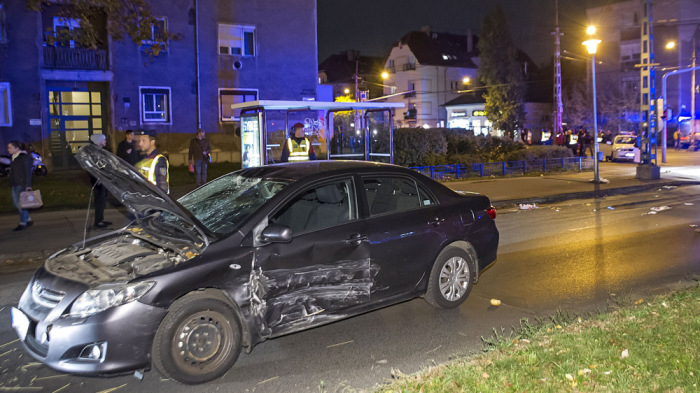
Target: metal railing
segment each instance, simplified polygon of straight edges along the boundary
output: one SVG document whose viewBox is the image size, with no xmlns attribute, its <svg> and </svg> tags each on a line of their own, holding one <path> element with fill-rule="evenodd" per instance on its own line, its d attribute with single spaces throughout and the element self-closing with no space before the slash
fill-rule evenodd
<svg viewBox="0 0 700 393">
<path fill-rule="evenodd" d="M 65 69 L 88 70 L 108 70 L 107 57 L 107 51 L 103 49 L 90 49 L 46 46 L 43 48 L 44 60 L 44 67 L 52 69 Z"/>
<path fill-rule="evenodd" d="M 419 172 L 436 180 L 459 179 L 474 177 L 502 176 L 531 173 L 542 173 L 554 171 L 580 171 L 593 168 L 594 162 L 593 157 L 570 157 L 566 158 L 557 158 L 521 161 L 512 161 L 466 164 L 458 164 L 429 166 L 409 167 Z"/>
</svg>

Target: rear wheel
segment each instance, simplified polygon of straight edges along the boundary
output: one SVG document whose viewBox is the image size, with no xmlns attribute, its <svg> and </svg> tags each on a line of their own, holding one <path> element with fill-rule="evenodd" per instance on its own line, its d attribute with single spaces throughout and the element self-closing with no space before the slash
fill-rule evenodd
<svg viewBox="0 0 700 393">
<path fill-rule="evenodd" d="M 424 297 L 427 302 L 435 307 L 444 308 L 452 308 L 456 307 L 465 301 L 472 288 L 475 275 L 476 260 L 475 253 L 472 247 L 468 245 L 466 250 L 452 246 L 445 248 L 437 257 L 430 274 L 427 291 Z"/>
<path fill-rule="evenodd" d="M 221 377 L 233 366 L 241 351 L 241 331 L 240 322 L 235 313 L 224 300 L 197 293 L 184 297 L 173 304 L 157 331 L 153 345 L 153 360 L 157 368 L 167 377 L 186 384 L 196 384 L 206 382 Z"/>
</svg>

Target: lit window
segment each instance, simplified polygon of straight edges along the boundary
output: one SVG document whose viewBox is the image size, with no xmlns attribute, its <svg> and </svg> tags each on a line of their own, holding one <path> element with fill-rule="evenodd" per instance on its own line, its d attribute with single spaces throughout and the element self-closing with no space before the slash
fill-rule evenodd
<svg viewBox="0 0 700 393">
<path fill-rule="evenodd" d="M 0 82 L 0 126 L 12 126 L 12 118 L 11 101 L 10 86 L 9 82 Z"/>
<path fill-rule="evenodd" d="M 255 26 L 220 24 L 219 24 L 219 54 L 228 55 L 255 56 L 256 52 L 255 35 Z"/>
<path fill-rule="evenodd" d="M 155 122 L 162 123 L 170 123 L 171 121 L 170 88 L 154 87 L 140 87 L 141 107 L 141 123 L 148 123 Z"/>
<path fill-rule="evenodd" d="M 220 89 L 219 92 L 220 114 L 220 120 L 223 122 L 240 120 L 240 109 L 235 111 L 231 109 L 231 105 L 246 102 L 254 101 L 258 99 L 258 91 L 251 89 L 247 90 L 237 89 Z"/>
</svg>

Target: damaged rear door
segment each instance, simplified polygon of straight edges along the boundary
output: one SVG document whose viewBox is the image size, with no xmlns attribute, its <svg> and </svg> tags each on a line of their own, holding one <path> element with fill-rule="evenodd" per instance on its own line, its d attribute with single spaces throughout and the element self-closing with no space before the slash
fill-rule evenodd
<svg viewBox="0 0 700 393">
<path fill-rule="evenodd" d="M 377 272 L 371 265 L 366 237 L 366 229 L 362 220 L 358 219 L 358 211 L 354 183 L 351 176 L 333 181 L 321 183 L 299 192 L 287 203 L 268 217 L 269 224 L 284 225 L 292 230 L 292 240 L 287 243 L 271 243 L 257 248 L 255 264 L 251 280 L 256 298 L 253 302 L 257 320 L 263 324 L 262 331 L 263 336 L 272 336 L 291 332 L 343 318 L 346 309 L 369 301 L 373 279 Z"/>
</svg>

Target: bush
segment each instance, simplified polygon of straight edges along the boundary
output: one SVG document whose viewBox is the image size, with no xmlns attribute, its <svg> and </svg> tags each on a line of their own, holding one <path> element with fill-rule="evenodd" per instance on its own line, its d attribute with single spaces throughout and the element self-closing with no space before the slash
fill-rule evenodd
<svg viewBox="0 0 700 393">
<path fill-rule="evenodd" d="M 505 157 L 504 161 L 526 161 L 529 163 L 535 162 L 536 160 L 560 158 L 573 157 L 572 150 L 566 147 L 558 146 L 532 146 L 523 150 L 514 151 L 510 153 Z"/>
<path fill-rule="evenodd" d="M 447 152 L 447 143 L 443 129 L 405 128 L 398 128 L 394 130 L 394 160 L 395 164 L 405 166 L 438 165 L 439 164 L 429 164 L 429 162 L 438 162 L 445 159 L 436 156 L 444 156 Z"/>
</svg>

